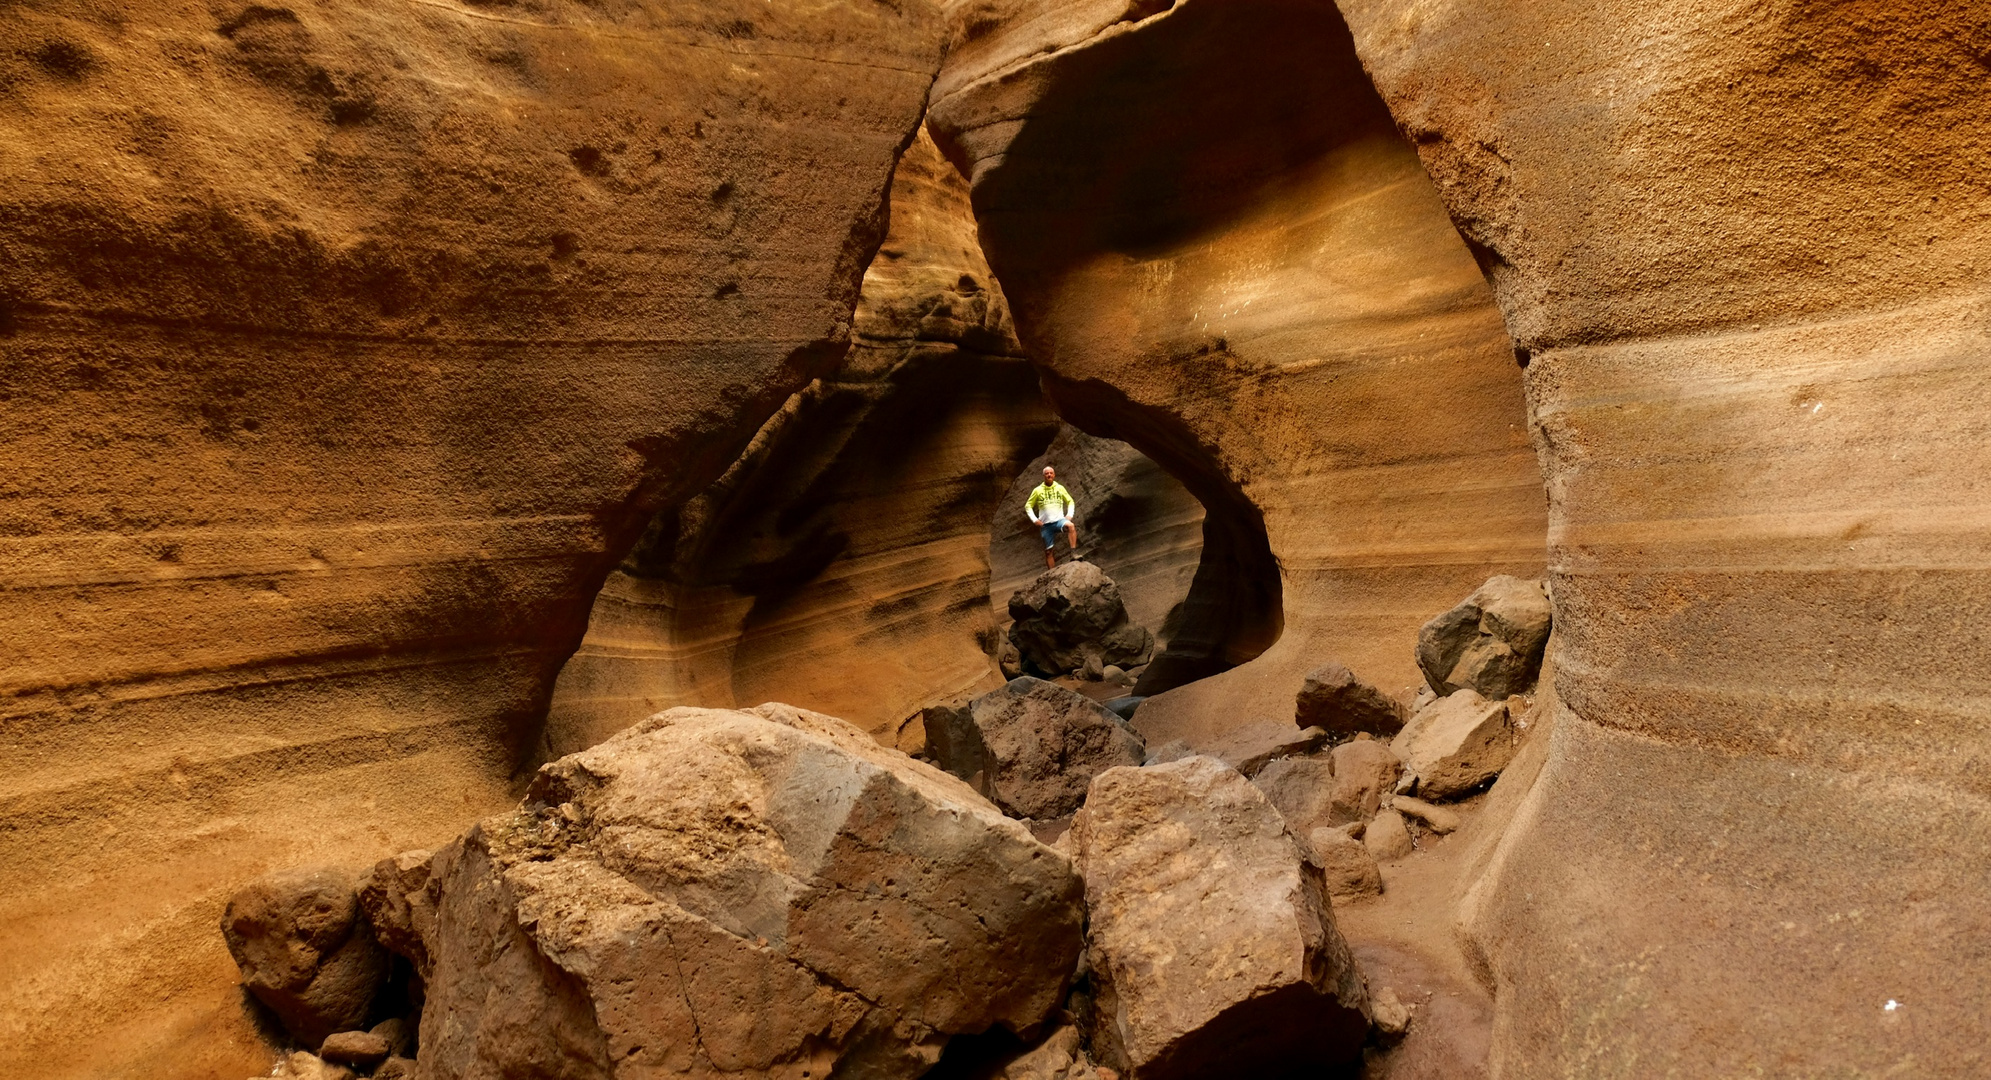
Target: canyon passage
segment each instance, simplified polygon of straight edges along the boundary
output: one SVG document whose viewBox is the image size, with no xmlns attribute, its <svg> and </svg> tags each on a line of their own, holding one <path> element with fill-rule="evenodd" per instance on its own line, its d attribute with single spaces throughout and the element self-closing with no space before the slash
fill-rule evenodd
<svg viewBox="0 0 1991 1080">
<path fill-rule="evenodd" d="M 1656 5 L 1607 0 L 214 0 L 21 0 L 0 19 L 0 426 L 0 1073 L 51 1078 L 933 1078 L 1911 1076 L 1991 1075 L 1991 500 L 1991 24 L 1971 1 Z M 1027 501 L 1049 466 L 1076 504 L 1050 569 Z"/>
</svg>

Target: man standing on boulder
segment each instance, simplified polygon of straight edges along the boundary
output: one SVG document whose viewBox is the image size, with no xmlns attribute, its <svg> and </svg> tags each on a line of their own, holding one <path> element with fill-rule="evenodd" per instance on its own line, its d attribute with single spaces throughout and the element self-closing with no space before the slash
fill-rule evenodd
<svg viewBox="0 0 1991 1080">
<path fill-rule="evenodd" d="M 1055 469 L 1048 466 L 1043 470 L 1044 483 L 1034 489 L 1027 502 L 1026 511 L 1032 523 L 1038 525 L 1045 547 L 1047 568 L 1055 568 L 1054 544 L 1059 533 L 1064 532 L 1073 557 L 1077 558 L 1075 514 L 1075 503 L 1070 494 L 1055 478 Z"/>
</svg>

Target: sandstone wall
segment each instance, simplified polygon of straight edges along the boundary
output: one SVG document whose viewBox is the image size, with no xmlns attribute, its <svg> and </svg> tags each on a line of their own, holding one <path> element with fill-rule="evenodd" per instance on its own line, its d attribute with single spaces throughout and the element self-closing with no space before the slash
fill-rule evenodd
<svg viewBox="0 0 1991 1080">
<path fill-rule="evenodd" d="M 532 748 L 555 668 L 580 636 L 595 588 L 653 511 L 710 483 L 783 400 L 842 355 L 860 274 L 880 238 L 891 167 L 916 128 L 941 47 L 939 20 L 924 6 L 528 1 L 510 5 L 40 1 L 8 5 L 0 30 L 0 427 L 7 450 L 0 520 L 0 692 L 6 760 L 0 794 L 0 1073 L 42 1076 L 241 1076 L 267 1068 L 215 924 L 224 898 L 243 879 L 276 865 L 369 861 L 382 852 L 439 841 L 505 800 L 515 763 Z"/>
<path fill-rule="evenodd" d="M 1991 1067 L 1983 991 L 1991 971 L 1991 694 L 1982 628 L 1991 609 L 1983 453 L 1991 427 L 1991 121 L 1991 28 L 1973 3 L 1638 4 L 1455 2 L 1438 5 L 1345 0 L 1360 51 L 1464 232 L 1478 245 L 1527 368 L 1531 421 L 1548 483 L 1560 710 L 1543 770 L 1479 889 L 1470 928 L 1499 992 L 1495 1069 L 1507 1076 L 1978 1076 Z"/>
<path fill-rule="evenodd" d="M 965 183 L 923 134 L 901 161 L 891 192 L 891 231 L 863 280 L 853 347 L 842 367 L 789 400 L 718 483 L 685 506 L 663 513 L 601 591 L 580 649 L 561 673 L 546 730 L 548 757 L 574 752 L 664 708 L 682 704 L 724 707 L 778 700 L 840 716 L 892 743 L 923 703 L 1000 683 L 987 650 L 995 629 L 989 603 L 989 513 L 1020 468 L 1051 438 L 1055 422 L 1015 338 L 1006 306 L 979 250 Z M 921 748 L 917 724 L 904 732 L 905 750 Z"/>
<path fill-rule="evenodd" d="M 1525 425 L 1519 371 L 1491 292 L 1423 170 L 1357 63 L 1347 28 L 1330 4 L 1292 0 L 1183 0 L 1175 5 L 979 0 L 949 6 L 954 46 L 935 90 L 930 122 L 944 148 L 971 177 L 984 246 L 1014 308 L 1020 335 L 1065 418 L 1085 430 L 1127 441 L 1181 478 L 1207 510 L 1204 563 L 1184 616 L 1204 640 L 1170 642 L 1181 668 L 1157 660 L 1143 689 L 1257 660 L 1146 702 L 1138 720 L 1152 741 L 1217 732 L 1263 717 L 1290 717 L 1303 671 L 1331 657 L 1392 690 L 1418 680 L 1412 656 L 1416 628 L 1496 572 L 1539 576 L 1544 558 L 1544 493 Z"/>
</svg>

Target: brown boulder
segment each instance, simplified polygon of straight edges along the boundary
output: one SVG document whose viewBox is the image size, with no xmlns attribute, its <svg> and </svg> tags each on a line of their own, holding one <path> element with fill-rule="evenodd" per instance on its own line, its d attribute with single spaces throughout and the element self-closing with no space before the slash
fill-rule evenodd
<svg viewBox="0 0 1991 1080">
<path fill-rule="evenodd" d="M 1117 584 L 1095 565 L 1074 559 L 1042 573 L 1032 584 L 1012 595 L 1006 607 L 1014 623 L 1008 634 L 1028 665 L 1048 675 L 1060 675 L 1079 670 L 1091 661 L 1129 667 L 1146 663 L 1153 653 L 1153 636 L 1147 629 L 1129 621 Z"/>
<path fill-rule="evenodd" d="M 1331 754 L 1334 778 L 1329 800 L 1327 824 L 1336 825 L 1368 820 L 1375 815 L 1385 794 L 1393 790 L 1402 765 L 1388 744 L 1362 738 L 1335 747 Z"/>
<path fill-rule="evenodd" d="M 1335 901 L 1347 901 L 1379 895 L 1383 890 L 1383 883 L 1375 856 L 1363 842 L 1340 828 L 1321 827 L 1310 830 L 1306 835 L 1309 853 L 1323 873 L 1328 893 Z"/>
<path fill-rule="evenodd" d="M 1295 721 L 1300 728 L 1319 727 L 1334 735 L 1345 736 L 1359 731 L 1392 736 L 1403 724 L 1402 710 L 1396 701 L 1376 688 L 1360 681 L 1344 665 L 1329 663 L 1309 672 L 1296 698 Z"/>
<path fill-rule="evenodd" d="M 1143 1080 L 1256 1074 L 1345 1063 L 1357 1056 L 1369 1023 L 1364 984 L 1333 920 L 1320 871 L 1306 859 L 1270 803 L 1235 770 L 1213 758 L 1198 756 L 1154 767 L 1112 769 L 1097 778 L 1073 828 L 1074 849 L 1084 875 L 1090 930 L 1090 962 L 1100 1019 L 1093 1034 L 1094 1058 Z"/>
<path fill-rule="evenodd" d="M 425 939 L 434 931 L 435 892 L 431 866 L 433 852 L 423 849 L 399 853 L 375 864 L 361 877 L 356 895 L 376 938 L 383 947 L 410 960 L 418 976 L 427 978 L 431 965 Z"/>
<path fill-rule="evenodd" d="M 1468 793 L 1495 778 L 1516 752 L 1514 734 L 1505 701 L 1488 701 L 1472 690 L 1464 688 L 1419 711 L 1389 746 L 1418 779 L 1417 793 L 1427 799 L 1442 800 Z"/>
<path fill-rule="evenodd" d="M 331 868 L 315 868 L 279 872 L 255 881 L 235 894 L 224 911 L 220 927 L 245 985 L 256 998 L 272 1010 L 298 1042 L 315 1047 L 334 1032 L 361 1027 L 374 996 L 389 972 L 389 959 L 375 941 L 357 901 L 349 875 Z"/>
<path fill-rule="evenodd" d="M 1396 810 L 1389 809 L 1378 812 L 1366 827 L 1362 841 L 1378 861 L 1391 861 L 1409 856 L 1415 849 L 1403 815 Z"/>
<path fill-rule="evenodd" d="M 1279 758 L 1312 753 L 1328 742 L 1328 734 L 1323 729 L 1311 728 L 1296 731 L 1292 726 L 1274 719 L 1265 719 L 1241 725 L 1216 738 L 1197 741 L 1193 744 L 1200 753 L 1219 758 L 1248 777 L 1254 776 L 1269 763 Z"/>
<path fill-rule="evenodd" d="M 850 724 L 770 704 L 750 712 L 674 708 L 590 749 L 541 767 L 520 810 L 487 820 L 436 858 L 442 885 L 430 991 L 421 1034 L 423 1071 L 445 1076 L 582 1075 L 655 1071 L 696 1077 L 786 1070 L 911 1078 L 928 1069 L 953 1033 L 1035 1026 L 1062 997 L 1081 950 L 1081 885 L 1067 857 L 1041 844 L 954 777 L 879 745 Z"/>
<path fill-rule="evenodd" d="M 339 1032 L 327 1037 L 319 1049 L 319 1056 L 326 1061 L 358 1067 L 367 1068 L 383 1062 L 390 1054 L 390 1044 L 384 1036 L 375 1032 L 354 1030 Z"/>
<path fill-rule="evenodd" d="M 1489 698 L 1502 698 L 1529 690 L 1537 680 L 1552 622 L 1550 601 L 1540 582 L 1496 574 L 1459 605 L 1427 622 L 1418 633 L 1416 658 L 1431 687 L 1443 696 L 1468 687 Z"/>
<path fill-rule="evenodd" d="M 1143 764 L 1145 743 L 1120 717 L 1082 695 L 1052 683 L 1024 676 L 975 699 L 965 707 L 927 709 L 928 752 L 940 767 L 969 782 L 1011 816 L 1043 820 L 1069 814 L 1081 806 L 1092 778 L 1108 768 Z"/>
<path fill-rule="evenodd" d="M 1270 761 L 1250 779 L 1279 812 L 1294 836 L 1305 837 L 1316 827 L 1332 824 L 1329 820 L 1335 789 L 1334 767 L 1330 757 L 1288 757 Z"/>
</svg>

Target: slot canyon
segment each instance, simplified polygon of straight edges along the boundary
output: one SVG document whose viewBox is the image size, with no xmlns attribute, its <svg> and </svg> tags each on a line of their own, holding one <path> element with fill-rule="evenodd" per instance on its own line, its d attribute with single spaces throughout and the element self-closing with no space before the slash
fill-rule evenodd
<svg viewBox="0 0 1991 1080">
<path fill-rule="evenodd" d="M 1606 0 L 20 0 L 0 4 L 0 690 L 0 1074 L 50 1079 L 631 1080 L 656 1076 L 1104 1080 L 1249 1077 L 1980 1077 L 1991 1075 L 1991 675 L 1991 513 L 1976 498 L 1991 445 L 1991 18 L 1978 0 L 1643 4 Z"/>
</svg>

